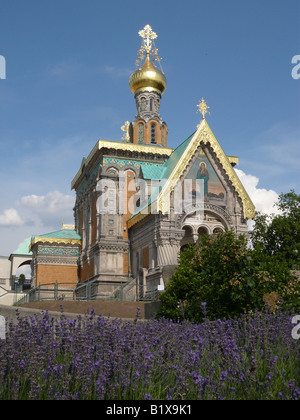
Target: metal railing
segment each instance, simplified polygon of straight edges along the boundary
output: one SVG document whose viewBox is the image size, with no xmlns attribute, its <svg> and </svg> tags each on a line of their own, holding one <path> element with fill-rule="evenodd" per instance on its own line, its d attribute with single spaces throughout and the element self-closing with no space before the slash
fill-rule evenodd
<svg viewBox="0 0 300 420">
<path fill-rule="evenodd" d="M 74 296 L 75 288 L 77 283 L 59 283 L 51 283 L 39 285 L 31 289 L 20 299 L 15 303 L 16 307 L 17 305 L 23 305 L 21 304 L 28 303 L 37 301 L 56 300 L 74 300 Z"/>
<path fill-rule="evenodd" d="M 157 286 L 138 284 L 134 278 L 128 283 L 106 282 L 102 282 L 98 280 L 98 276 L 94 278 L 84 283 L 51 283 L 40 285 L 31 289 L 20 299 L 15 304 L 16 306 L 31 302 L 53 300 L 59 300 L 63 301 L 68 300 L 79 300 L 109 300 L 132 301 L 157 301 L 159 292 Z"/>
</svg>

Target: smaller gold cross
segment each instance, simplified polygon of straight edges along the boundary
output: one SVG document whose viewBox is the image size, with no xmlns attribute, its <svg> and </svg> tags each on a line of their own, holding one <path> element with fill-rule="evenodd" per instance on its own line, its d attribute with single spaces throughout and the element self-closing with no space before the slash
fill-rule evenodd
<svg viewBox="0 0 300 420">
<path fill-rule="evenodd" d="M 156 39 L 157 38 L 157 34 L 153 31 L 150 25 L 146 25 L 143 30 L 139 31 L 138 35 L 139 34 L 142 37 L 144 41 L 144 45 L 146 49 L 146 53 L 149 55 L 152 47 L 152 40 Z"/>
<path fill-rule="evenodd" d="M 202 119 L 205 119 L 205 116 L 208 112 L 209 107 L 203 97 L 198 106 L 196 107 L 200 108 L 196 111 L 199 112 L 202 114 Z"/>
<path fill-rule="evenodd" d="M 128 121 L 126 121 L 124 125 L 121 128 L 121 129 L 124 133 L 123 137 L 122 138 L 122 142 L 129 143 L 130 138 L 129 134 L 129 130 L 130 122 Z"/>
</svg>

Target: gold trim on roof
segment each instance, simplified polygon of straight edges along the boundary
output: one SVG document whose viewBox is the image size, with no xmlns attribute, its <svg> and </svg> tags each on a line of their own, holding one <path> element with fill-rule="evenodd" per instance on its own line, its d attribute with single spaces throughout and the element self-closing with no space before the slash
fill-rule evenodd
<svg viewBox="0 0 300 420">
<path fill-rule="evenodd" d="M 138 213 L 138 214 L 131 219 L 130 218 L 127 222 L 128 229 L 142 220 L 146 217 L 151 214 L 151 205 L 150 205 L 146 208 L 148 209 L 144 209 L 143 212 Z"/>
<path fill-rule="evenodd" d="M 174 150 L 169 148 L 143 145 L 131 143 L 123 143 L 104 140 L 99 140 L 94 147 L 87 158 L 83 158 L 80 169 L 74 178 L 71 184 L 71 189 L 73 189 L 76 183 L 79 179 L 83 172 L 83 167 L 88 165 L 98 151 L 105 148 L 124 151 L 144 153 L 147 154 L 154 154 L 162 156 L 170 156 Z"/>
<path fill-rule="evenodd" d="M 31 241 L 31 243 L 29 248 L 30 252 L 35 244 L 36 245 L 38 243 L 63 244 L 74 245 L 81 245 L 82 241 L 79 239 L 56 238 L 53 238 L 41 237 L 35 236 Z"/>
<path fill-rule="evenodd" d="M 235 165 L 239 165 L 239 157 L 233 156 L 227 156 L 228 159 L 230 163 Z"/>
<path fill-rule="evenodd" d="M 242 201 L 244 218 L 247 219 L 253 219 L 255 216 L 255 207 L 234 170 L 231 164 L 233 157 L 227 157 L 224 152 L 205 119 L 203 119 L 200 124 L 197 131 L 182 155 L 169 178 L 168 179 L 157 199 L 157 210 L 162 212 L 164 214 L 168 212 L 170 207 L 170 193 L 173 189 L 188 165 L 191 158 L 196 152 L 200 145 L 200 144 L 205 145 L 210 144 L 217 157 L 230 180 L 238 195 Z M 148 215 L 143 214 L 138 214 L 127 223 L 129 228 Z"/>
</svg>

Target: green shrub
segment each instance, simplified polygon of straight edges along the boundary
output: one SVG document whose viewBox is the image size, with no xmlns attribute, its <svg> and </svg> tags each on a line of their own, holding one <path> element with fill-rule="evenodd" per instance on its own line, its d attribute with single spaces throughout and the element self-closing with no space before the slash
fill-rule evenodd
<svg viewBox="0 0 300 420">
<path fill-rule="evenodd" d="M 276 292 L 283 298 L 288 286 L 292 279 L 288 266 L 271 256 L 266 256 L 262 253 L 248 249 L 245 236 L 236 237 L 233 231 L 228 231 L 214 236 L 205 235 L 200 238 L 198 245 L 189 247 L 180 254 L 179 265 L 161 297 L 162 306 L 158 314 L 159 317 L 163 317 L 181 320 L 185 318 L 195 322 L 201 322 L 203 318 L 203 307 L 205 307 L 205 314 L 208 318 L 213 319 L 238 315 L 245 311 L 260 310 L 265 306 L 264 296 Z"/>
</svg>

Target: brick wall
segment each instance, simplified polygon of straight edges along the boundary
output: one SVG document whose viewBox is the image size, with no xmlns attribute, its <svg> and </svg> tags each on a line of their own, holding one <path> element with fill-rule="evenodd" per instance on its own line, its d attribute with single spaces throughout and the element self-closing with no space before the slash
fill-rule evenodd
<svg viewBox="0 0 300 420">
<path fill-rule="evenodd" d="M 88 264 L 88 262 L 84 263 L 83 267 L 81 268 L 80 275 L 80 281 L 82 282 L 94 276 L 95 275 L 94 270 L 94 258 L 92 258 Z"/>
<path fill-rule="evenodd" d="M 78 280 L 77 275 L 77 266 L 65 266 L 59 265 L 61 266 L 49 265 L 37 265 L 37 274 L 36 285 L 42 285 L 50 283 L 54 283 L 58 282 L 58 284 L 63 283 L 77 283 Z"/>
</svg>

